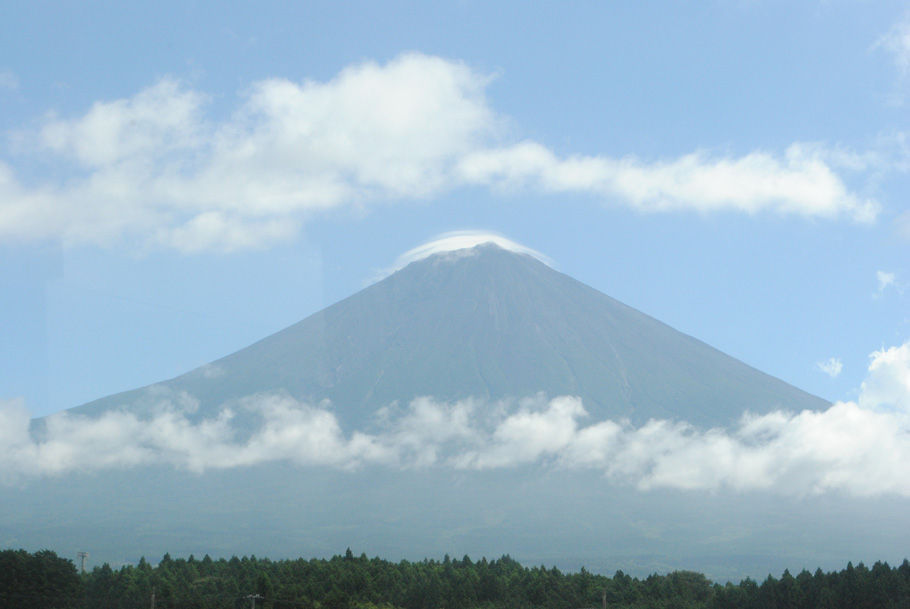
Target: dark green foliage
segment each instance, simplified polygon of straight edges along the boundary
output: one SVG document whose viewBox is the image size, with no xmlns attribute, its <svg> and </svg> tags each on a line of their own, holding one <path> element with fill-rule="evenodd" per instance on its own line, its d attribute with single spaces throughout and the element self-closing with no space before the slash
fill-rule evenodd
<svg viewBox="0 0 910 609">
<path fill-rule="evenodd" d="M 698 572 L 680 571 L 638 579 L 617 571 L 612 578 L 582 571 L 566 575 L 555 568 L 526 568 L 507 556 L 493 560 L 453 559 L 391 562 L 348 552 L 330 559 L 272 561 L 250 557 L 213 560 L 164 556 L 155 568 L 143 559 L 136 565 L 113 570 L 106 563 L 80 578 L 72 563 L 47 550 L 32 554 L 21 550 L 0 551 L 0 607 L 55 609 L 137 609 L 151 606 L 153 593 L 156 609 L 244 609 L 251 606 L 251 595 L 256 595 L 256 607 L 274 609 L 305 607 L 316 609 L 524 609 L 600 607 L 604 596 L 610 608 L 707 609 L 910 609 L 910 564 L 906 560 L 896 569 L 880 561 L 870 568 L 850 563 L 841 573 L 801 572 L 795 577 L 786 570 L 779 579 L 769 575 L 761 585 L 748 578 L 737 584 L 715 585 Z"/>
<path fill-rule="evenodd" d="M 60 558 L 53 551 L 43 550 L 33 554 L 23 551 L 5 550 L 0 552 L 0 607 L 14 607 L 18 609 L 63 609 L 82 606 L 82 583 L 71 560 Z"/>
</svg>

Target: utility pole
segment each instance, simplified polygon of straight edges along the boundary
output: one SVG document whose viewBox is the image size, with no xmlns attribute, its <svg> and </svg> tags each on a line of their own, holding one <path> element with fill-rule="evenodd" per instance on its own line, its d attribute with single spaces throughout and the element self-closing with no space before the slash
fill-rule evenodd
<svg viewBox="0 0 910 609">
<path fill-rule="evenodd" d="M 603 609 L 607 609 L 606 594 L 606 588 L 604 588 L 602 592 L 602 605 Z"/>
<path fill-rule="evenodd" d="M 76 553 L 78 554 L 77 555 L 81 560 L 81 572 L 84 576 L 85 572 L 85 563 L 86 559 L 89 555 L 89 552 L 80 551 Z"/>
<path fill-rule="evenodd" d="M 255 609 L 255 607 L 256 599 L 260 599 L 264 598 L 261 595 L 257 594 L 251 594 L 244 597 L 250 600 L 251 604 L 251 609 Z"/>
<path fill-rule="evenodd" d="M 150 609 L 155 609 L 155 600 L 156 591 L 155 587 L 152 587 L 150 603 Z"/>
</svg>

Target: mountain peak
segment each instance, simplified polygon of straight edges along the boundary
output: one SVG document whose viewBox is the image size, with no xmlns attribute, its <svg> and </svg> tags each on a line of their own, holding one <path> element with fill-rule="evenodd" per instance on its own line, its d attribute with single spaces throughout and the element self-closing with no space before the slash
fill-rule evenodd
<svg viewBox="0 0 910 609">
<path fill-rule="evenodd" d="M 444 233 L 427 242 L 412 249 L 399 256 L 392 268 L 385 273 L 387 275 L 399 270 L 414 262 L 435 256 L 453 260 L 469 256 L 475 255 L 484 248 L 495 248 L 514 253 L 528 255 L 551 267 L 555 267 L 552 260 L 540 252 L 509 239 L 495 232 L 471 230 L 473 231 L 455 231 Z"/>
</svg>

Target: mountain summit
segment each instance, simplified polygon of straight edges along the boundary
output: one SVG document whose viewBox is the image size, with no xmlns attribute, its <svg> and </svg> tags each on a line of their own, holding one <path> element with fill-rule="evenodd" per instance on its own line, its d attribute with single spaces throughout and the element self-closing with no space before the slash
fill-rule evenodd
<svg viewBox="0 0 910 609">
<path fill-rule="evenodd" d="M 759 371 L 612 298 L 557 271 L 526 251 L 513 251 L 489 242 L 459 249 L 427 250 L 425 255 L 369 287 L 293 325 L 231 355 L 159 385 L 118 394 L 92 402 L 76 409 L 88 415 L 114 407 L 141 409 L 152 388 L 185 391 L 200 401 L 199 416 L 212 415 L 226 401 L 262 392 L 284 391 L 311 404 L 330 399 L 341 422 L 350 426 L 367 420 L 378 408 L 424 395 L 447 401 L 470 397 L 496 400 L 545 394 L 580 396 L 594 419 L 627 419 L 638 425 L 649 419 L 677 419 L 704 426 L 727 425 L 745 410 L 761 413 L 780 408 L 795 410 L 824 408 L 826 402 Z"/>
</svg>

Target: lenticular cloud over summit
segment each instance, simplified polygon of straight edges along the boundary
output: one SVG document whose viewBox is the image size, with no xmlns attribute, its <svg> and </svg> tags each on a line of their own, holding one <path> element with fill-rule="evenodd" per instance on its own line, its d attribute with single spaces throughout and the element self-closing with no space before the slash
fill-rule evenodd
<svg viewBox="0 0 910 609">
<path fill-rule="evenodd" d="M 411 263 L 438 254 L 448 253 L 465 252 L 479 245 L 490 244 L 497 246 L 507 251 L 528 255 L 551 267 L 555 267 L 552 260 L 540 252 L 511 240 L 495 232 L 475 230 L 464 230 L 444 233 L 425 243 L 410 250 L 399 256 L 394 265 L 386 274 L 399 270 Z"/>
</svg>

